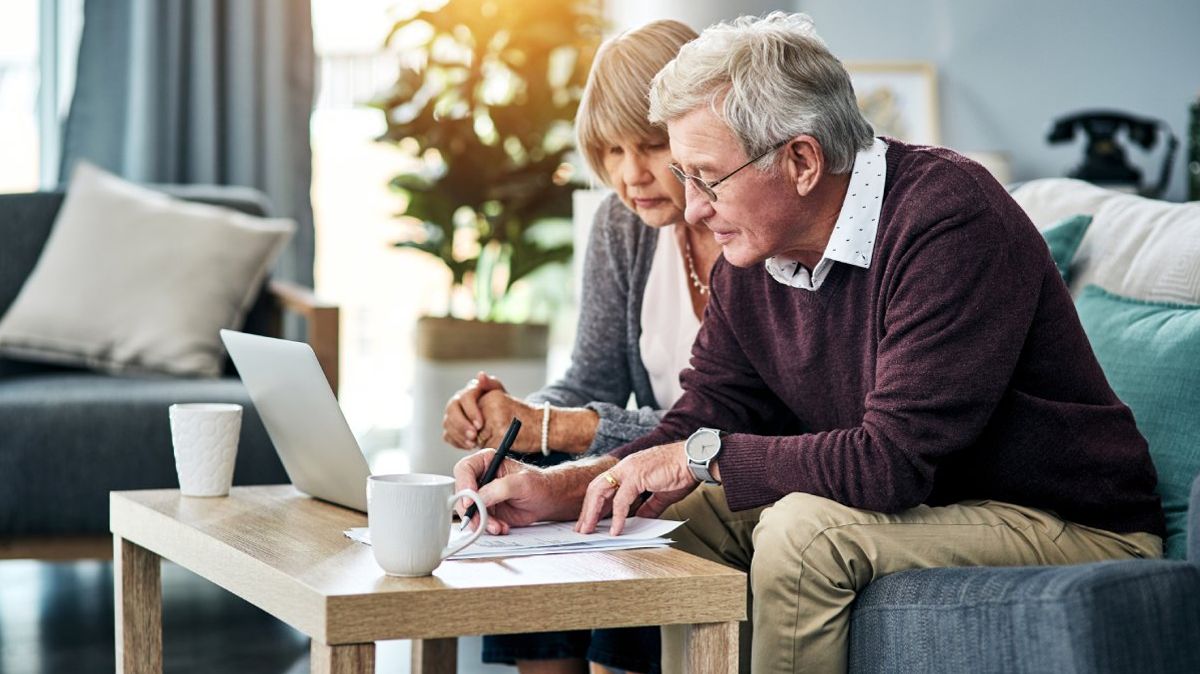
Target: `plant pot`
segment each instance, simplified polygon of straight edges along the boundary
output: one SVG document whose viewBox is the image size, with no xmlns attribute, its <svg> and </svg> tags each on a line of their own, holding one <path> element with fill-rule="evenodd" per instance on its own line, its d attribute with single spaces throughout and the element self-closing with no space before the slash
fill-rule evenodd
<svg viewBox="0 0 1200 674">
<path fill-rule="evenodd" d="M 454 464 L 468 453 L 444 443 L 442 436 L 442 423 L 447 400 L 481 370 L 499 378 L 511 395 L 522 397 L 542 387 L 546 382 L 549 327 L 543 324 L 512 324 L 439 317 L 422 317 L 417 321 L 413 419 L 410 426 L 408 448 L 412 472 L 452 475 Z"/>
</svg>

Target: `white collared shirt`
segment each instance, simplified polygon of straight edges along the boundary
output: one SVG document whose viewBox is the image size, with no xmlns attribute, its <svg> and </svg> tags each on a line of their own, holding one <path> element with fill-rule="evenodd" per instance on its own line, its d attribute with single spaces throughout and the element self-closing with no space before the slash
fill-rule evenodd
<svg viewBox="0 0 1200 674">
<path fill-rule="evenodd" d="M 841 262 L 862 268 L 869 268 L 882 204 L 882 197 L 886 176 L 886 154 L 888 146 L 882 139 L 876 138 L 870 148 L 857 153 L 848 188 L 836 223 L 821 259 L 811 272 L 798 261 L 782 256 L 769 257 L 765 263 L 766 269 L 775 280 L 785 285 L 811 291 L 819 289 L 829 272 L 833 262 Z"/>
</svg>

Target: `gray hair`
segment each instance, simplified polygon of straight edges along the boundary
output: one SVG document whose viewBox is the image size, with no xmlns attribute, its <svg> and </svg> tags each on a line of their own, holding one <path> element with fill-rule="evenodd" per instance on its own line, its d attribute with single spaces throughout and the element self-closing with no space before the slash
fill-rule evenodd
<svg viewBox="0 0 1200 674">
<path fill-rule="evenodd" d="M 872 146 L 873 130 L 859 110 L 847 70 L 815 32 L 811 18 L 804 14 L 773 12 L 764 17 L 745 16 L 707 28 L 656 75 L 650 89 L 650 121 L 659 125 L 674 120 L 706 104 L 727 124 L 749 158 L 763 152 L 782 141 L 804 134 L 813 136 L 822 146 L 829 172 L 839 175 L 851 171 L 856 153 Z M 774 152 L 759 162 L 759 169 L 771 166 Z"/>
</svg>

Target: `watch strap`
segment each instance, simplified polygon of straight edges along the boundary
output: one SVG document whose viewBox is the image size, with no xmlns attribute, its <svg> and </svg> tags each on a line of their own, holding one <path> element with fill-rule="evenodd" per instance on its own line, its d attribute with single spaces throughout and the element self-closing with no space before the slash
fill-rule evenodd
<svg viewBox="0 0 1200 674">
<path fill-rule="evenodd" d="M 688 458 L 688 466 L 694 476 L 702 483 L 714 485 L 720 484 L 711 474 L 708 463 L 696 462 Z"/>
</svg>

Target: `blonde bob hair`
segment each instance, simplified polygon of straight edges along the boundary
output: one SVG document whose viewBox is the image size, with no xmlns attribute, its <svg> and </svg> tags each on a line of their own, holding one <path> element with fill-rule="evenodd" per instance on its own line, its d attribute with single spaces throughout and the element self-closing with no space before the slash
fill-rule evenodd
<svg viewBox="0 0 1200 674">
<path fill-rule="evenodd" d="M 681 49 L 677 57 L 657 74 L 650 91 L 650 119 L 656 123 L 667 123 L 705 105 L 727 124 L 749 158 L 764 152 L 779 142 L 807 133 L 820 142 L 830 173 L 839 174 L 850 172 L 857 152 L 869 148 L 873 141 L 873 129 L 859 111 L 848 72 L 815 32 L 808 15 L 774 12 L 764 17 L 743 17 L 707 28 L 700 37 Z M 759 168 L 771 167 L 776 153 L 770 153 L 757 163 Z"/>
<path fill-rule="evenodd" d="M 649 92 L 651 81 L 659 70 L 676 56 L 683 45 L 698 36 L 697 32 L 683 23 L 672 20 L 659 20 L 622 33 L 607 40 L 599 48 L 589 75 L 576 117 L 577 142 L 592 172 L 603 184 L 611 186 L 604 165 L 604 155 L 608 148 L 621 141 L 666 138 L 665 128 L 651 124 L 649 120 Z"/>
</svg>

